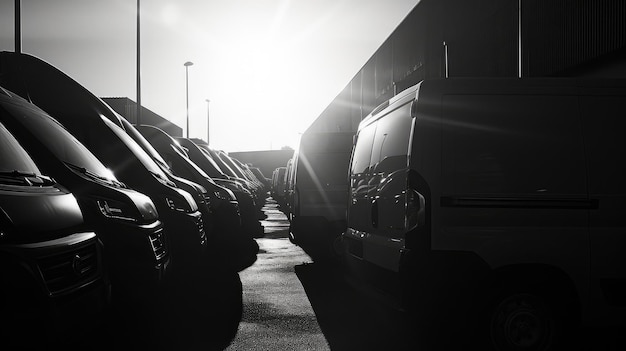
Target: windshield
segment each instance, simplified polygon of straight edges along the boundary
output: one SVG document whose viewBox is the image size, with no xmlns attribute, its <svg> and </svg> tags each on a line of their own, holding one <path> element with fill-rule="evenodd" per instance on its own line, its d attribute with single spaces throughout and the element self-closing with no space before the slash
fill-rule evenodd
<svg viewBox="0 0 626 351">
<path fill-rule="evenodd" d="M 216 151 L 210 149 L 206 151 L 211 155 L 211 157 L 219 166 L 222 171 L 232 177 L 239 178 L 239 177 L 232 168 L 221 159 Z"/>
<path fill-rule="evenodd" d="M 148 170 L 150 172 L 165 180 L 169 179 L 166 175 L 141 147 L 138 143 L 133 140 L 125 131 L 105 117 L 102 118 L 102 119 L 120 139 L 131 151 Z"/>
<path fill-rule="evenodd" d="M 167 169 L 171 169 L 167 163 L 151 144 L 146 140 L 132 124 L 125 119 L 120 119 L 128 135 L 138 144 L 139 144 L 148 155 L 153 158 L 154 161 L 158 163 L 163 167 Z"/>
<path fill-rule="evenodd" d="M 110 170 L 105 166 L 79 141 L 61 125 L 51 117 L 39 110 L 28 108 L 24 108 L 24 105 L 5 104 L 5 108 L 14 116 L 19 116 L 18 121 L 38 140 L 55 155 L 55 157 L 69 165 L 80 168 L 101 179 L 107 180 L 111 182 L 117 182 L 116 178 Z"/>
<path fill-rule="evenodd" d="M 217 162 L 216 162 L 208 151 L 201 147 L 197 147 L 200 152 L 201 152 L 203 157 L 205 157 L 210 165 L 214 168 L 216 172 L 216 176 L 221 175 L 225 175 L 225 174 L 220 167 Z"/>
<path fill-rule="evenodd" d="M 184 147 L 187 151 L 188 158 L 196 165 L 202 169 L 206 174 L 211 177 L 222 178 L 225 176 L 217 164 L 213 160 L 210 155 L 206 154 L 202 151 L 203 149 L 187 139 L 182 139 L 176 138 L 174 139 L 183 149 Z"/>
<path fill-rule="evenodd" d="M 42 174 L 34 162 L 27 153 L 9 131 L 0 123 L 0 172 L 9 174 L 10 173 L 21 174 L 19 173 L 39 175 Z"/>
<path fill-rule="evenodd" d="M 231 169 L 235 172 L 236 176 L 243 179 L 247 179 L 243 172 L 227 154 L 220 152 L 219 151 L 218 155 L 225 163 L 229 165 Z"/>
</svg>

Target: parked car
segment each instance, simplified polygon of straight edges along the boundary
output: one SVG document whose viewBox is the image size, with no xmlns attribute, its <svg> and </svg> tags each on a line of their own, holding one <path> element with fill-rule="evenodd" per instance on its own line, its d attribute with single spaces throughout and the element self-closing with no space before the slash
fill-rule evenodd
<svg viewBox="0 0 626 351">
<path fill-rule="evenodd" d="M 232 191 L 237 199 L 242 219 L 242 230 L 256 238 L 264 236 L 264 230 L 259 220 L 263 218 L 252 194 L 243 183 L 234 178 L 230 177 L 223 172 L 208 152 L 189 139 L 180 137 L 174 138 L 184 149 L 186 155 L 191 161 L 205 172 L 215 183 Z"/>
<path fill-rule="evenodd" d="M 257 177 L 250 169 L 248 165 L 242 162 L 236 158 L 226 154 L 242 172 L 249 181 L 253 182 L 258 190 L 260 200 L 265 200 L 261 197 L 265 194 L 264 183 L 260 180 Z M 259 202 L 262 204 L 264 201 Z"/>
<path fill-rule="evenodd" d="M 251 234 L 244 231 L 250 227 L 241 223 L 244 218 L 240 215 L 238 201 L 234 194 L 229 190 L 215 183 L 212 178 L 190 159 L 184 150 L 173 137 L 157 127 L 146 125 L 137 125 L 136 128 L 156 150 L 177 175 L 198 183 L 214 192 L 228 192 L 228 199 L 216 195 L 211 201 L 211 209 L 216 219 L 216 231 L 212 244 L 219 249 L 212 253 L 224 265 L 232 264 L 237 271 L 243 270 L 255 262 L 259 247 Z"/>
<path fill-rule="evenodd" d="M 448 78 L 423 81 L 377 107 L 360 123 L 351 157 L 347 229 L 344 235 L 346 277 L 383 290 L 420 321 L 456 337 L 477 350 L 548 350 L 578 339 L 572 335 L 580 325 L 588 327 L 625 326 L 623 300 L 626 275 L 624 221 L 626 190 L 622 175 L 626 173 L 626 118 L 626 80 L 620 79 L 532 78 Z"/>
<path fill-rule="evenodd" d="M 172 170 L 170 166 L 163 158 L 136 128 L 122 116 L 117 115 L 109 119 L 121 127 L 146 153 L 176 186 L 189 193 L 194 199 L 203 218 L 204 229 L 208 239 L 215 235 L 217 219 L 215 218 L 216 214 L 212 212 L 211 208 L 216 200 L 210 200 L 214 197 L 219 196 L 223 198 L 227 198 L 231 195 L 219 189 L 212 189 L 211 193 L 207 188 L 189 179 L 178 176 Z"/>
<path fill-rule="evenodd" d="M 117 115 L 108 105 L 66 74 L 41 59 L 27 54 L 8 52 L 0 52 L 0 85 L 23 97 L 43 110 L 59 122 L 108 168 L 112 171 L 115 177 L 131 188 L 150 197 L 155 205 L 167 236 L 172 274 L 167 275 L 174 279 L 183 279 L 202 259 L 206 250 L 207 242 L 203 221 L 196 202 L 188 192 L 178 188 L 144 151 L 125 131 L 111 121 Z"/>
<path fill-rule="evenodd" d="M 281 208 L 281 211 L 285 212 L 286 201 L 286 197 L 285 190 L 286 181 L 285 174 L 286 176 L 287 166 L 276 167 L 273 177 L 273 184 L 271 192 L 272 197 L 278 204 Z M 287 162 L 291 161 L 291 159 Z"/>
<path fill-rule="evenodd" d="M 271 179 L 266 177 L 260 169 L 260 168 L 256 167 L 251 164 L 248 164 L 249 168 L 253 173 L 259 181 L 261 181 L 263 185 L 266 192 L 269 191 L 271 183 Z"/>
<path fill-rule="evenodd" d="M 86 225 L 98 235 L 107 249 L 104 256 L 107 269 L 113 289 L 113 304 L 129 314 L 130 310 L 140 313 L 149 311 L 154 307 L 157 292 L 169 262 L 169 256 L 163 231 L 163 224 L 159 221 L 156 207 L 149 197 L 125 186 L 83 145 L 59 123 L 39 108 L 20 97 L 3 90 L 7 94 L 0 95 L 0 104 L 3 108 L 0 119 L 4 124 L 29 152 L 41 170 L 66 186 L 76 198 L 81 208 Z"/>
<path fill-rule="evenodd" d="M 337 244 L 346 228 L 346 213 L 348 201 L 348 170 L 354 133 L 304 133 L 287 172 L 286 191 L 286 201 L 290 220 L 289 237 L 292 242 L 298 245 L 320 260 L 335 259 L 340 250 Z"/>
<path fill-rule="evenodd" d="M 199 142 L 195 140 L 193 140 L 198 146 L 210 156 L 213 161 L 217 164 L 224 174 L 226 174 L 230 179 L 235 180 L 244 185 L 247 190 L 252 194 L 255 202 L 255 206 L 259 208 L 258 201 L 258 194 L 257 190 L 253 184 L 248 180 L 236 172 L 230 164 L 225 162 L 220 156 L 220 153 L 207 145 Z"/>
<path fill-rule="evenodd" d="M 250 190 L 254 195 L 259 209 L 263 206 L 264 200 L 264 193 L 262 187 L 262 185 L 252 178 L 240 167 L 239 162 L 230 156 L 225 152 L 221 150 L 212 150 L 214 151 L 213 155 L 216 155 L 223 163 L 227 164 L 229 168 L 233 170 L 234 173 L 237 178 L 242 180 L 248 184 Z"/>
<path fill-rule="evenodd" d="M 85 228 L 81 210 L 74 196 L 64 187 L 41 172 L 29 155 L 0 122 L 0 226 L 0 312 L 0 337 L 3 349 L 16 349 L 78 344 L 88 335 L 96 334 L 102 327 L 101 320 L 108 306 L 110 285 L 107 280 L 102 259 L 102 244 L 94 232 Z M 0 88 L 0 96 L 3 101 L 12 95 Z M 4 102 L 0 107 L 0 114 L 11 113 Z"/>
</svg>

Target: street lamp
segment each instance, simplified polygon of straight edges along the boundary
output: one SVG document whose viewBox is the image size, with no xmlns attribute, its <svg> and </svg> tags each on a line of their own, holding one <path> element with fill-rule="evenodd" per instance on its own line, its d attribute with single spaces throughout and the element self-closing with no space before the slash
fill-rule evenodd
<svg viewBox="0 0 626 351">
<path fill-rule="evenodd" d="M 186 72 L 186 119 L 186 133 L 188 139 L 189 137 L 189 108 L 188 87 L 188 68 L 193 65 L 193 62 L 188 61 L 184 63 L 184 64 Z"/>
<path fill-rule="evenodd" d="M 207 145 L 209 144 L 210 134 L 210 106 L 209 108 L 210 101 L 209 99 L 205 99 L 205 100 L 207 103 Z"/>
</svg>

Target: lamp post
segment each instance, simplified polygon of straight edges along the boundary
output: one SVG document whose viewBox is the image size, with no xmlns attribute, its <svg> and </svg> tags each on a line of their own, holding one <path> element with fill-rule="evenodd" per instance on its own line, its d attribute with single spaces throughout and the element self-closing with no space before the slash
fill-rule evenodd
<svg viewBox="0 0 626 351">
<path fill-rule="evenodd" d="M 210 109 L 209 104 L 210 106 L 210 101 L 209 99 L 205 99 L 205 100 L 207 103 L 207 145 L 209 144 L 210 134 Z"/>
<path fill-rule="evenodd" d="M 186 74 L 186 135 L 188 139 L 189 137 L 189 104 L 188 83 L 188 68 L 193 65 L 193 62 L 188 61 L 184 63 Z"/>
</svg>

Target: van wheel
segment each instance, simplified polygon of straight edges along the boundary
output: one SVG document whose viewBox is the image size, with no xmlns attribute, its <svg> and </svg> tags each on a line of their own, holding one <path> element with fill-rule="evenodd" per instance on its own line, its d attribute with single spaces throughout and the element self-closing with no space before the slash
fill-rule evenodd
<svg viewBox="0 0 626 351">
<path fill-rule="evenodd" d="M 557 315 L 548 298 L 539 294 L 519 289 L 504 289 L 495 300 L 486 318 L 490 349 L 501 351 L 532 351 L 553 350 L 558 341 L 562 323 Z"/>
</svg>

